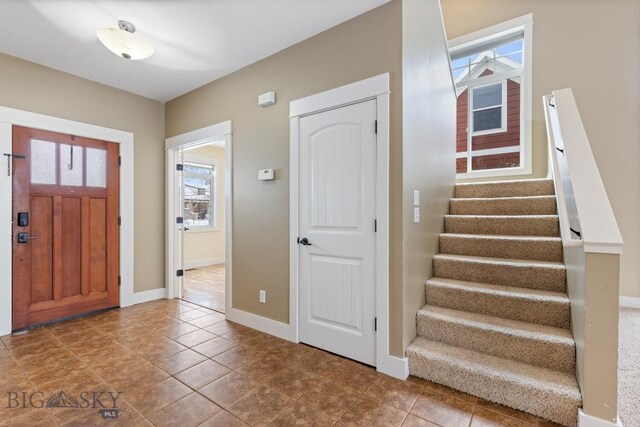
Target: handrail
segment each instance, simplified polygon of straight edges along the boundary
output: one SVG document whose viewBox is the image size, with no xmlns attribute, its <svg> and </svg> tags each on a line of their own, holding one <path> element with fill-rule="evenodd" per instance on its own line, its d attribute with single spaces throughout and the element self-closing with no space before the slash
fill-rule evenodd
<svg viewBox="0 0 640 427">
<path fill-rule="evenodd" d="M 564 246 L 583 246 L 585 252 L 622 254 L 623 241 L 599 172 L 571 89 L 567 88 L 555 91 L 543 97 L 549 147 L 550 171 L 554 179 L 562 240 Z"/>
</svg>

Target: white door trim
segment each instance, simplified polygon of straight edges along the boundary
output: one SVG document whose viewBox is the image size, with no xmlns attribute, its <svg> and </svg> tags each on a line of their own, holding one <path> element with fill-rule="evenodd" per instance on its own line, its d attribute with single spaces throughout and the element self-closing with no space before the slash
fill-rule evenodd
<svg viewBox="0 0 640 427">
<path fill-rule="evenodd" d="M 299 120 L 303 116 L 341 107 L 358 102 L 373 99 L 377 99 L 377 119 L 378 125 L 377 142 L 376 215 L 378 229 L 376 235 L 376 314 L 377 318 L 376 353 L 376 365 L 378 371 L 397 377 L 406 378 L 408 370 L 405 359 L 390 356 L 389 351 L 389 232 L 388 220 L 389 202 L 389 72 L 373 77 L 290 102 L 290 293 L 289 334 L 292 341 L 299 342 L 299 309 L 298 276 L 299 256 L 297 243 L 299 218 Z"/>
<path fill-rule="evenodd" d="M 166 189 L 166 267 L 165 275 L 167 288 L 166 297 L 170 299 L 180 296 L 178 282 L 175 272 L 176 270 L 174 254 L 177 237 L 174 214 L 175 194 L 173 190 L 175 176 L 174 171 L 178 150 L 224 139 L 225 145 L 225 250 L 225 311 L 228 318 L 232 307 L 232 260 L 233 198 L 232 123 L 230 120 L 165 139 L 166 161 L 167 170 L 166 175 L 167 184 Z"/>
<path fill-rule="evenodd" d="M 120 306 L 125 307 L 135 303 L 134 294 L 134 134 L 129 132 L 84 123 L 0 106 L 0 153 L 12 153 L 12 126 L 14 125 L 86 137 L 120 144 L 120 154 L 122 161 L 120 169 L 120 214 L 122 218 L 122 224 L 120 228 L 120 273 L 122 282 L 120 288 Z M 12 177 L 6 174 L 6 156 L 0 159 L 0 330 L 0 336 L 11 333 L 12 325 L 12 248 L 11 244 L 12 226 Z"/>
</svg>

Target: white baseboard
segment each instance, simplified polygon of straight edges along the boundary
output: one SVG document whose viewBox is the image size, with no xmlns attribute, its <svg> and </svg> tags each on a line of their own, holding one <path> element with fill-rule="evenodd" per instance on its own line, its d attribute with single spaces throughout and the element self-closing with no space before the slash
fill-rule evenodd
<svg viewBox="0 0 640 427">
<path fill-rule="evenodd" d="M 614 422 L 598 418 L 585 414 L 582 409 L 578 409 L 578 421 L 577 426 L 580 427 L 623 427 L 623 426 L 618 416 L 617 418 L 617 422 Z"/>
<path fill-rule="evenodd" d="M 268 334 L 290 341 L 295 341 L 292 336 L 291 330 L 291 326 L 288 324 L 237 309 L 232 308 L 227 310 L 226 311 L 226 319 Z"/>
<path fill-rule="evenodd" d="M 409 367 L 407 358 L 402 358 L 394 356 L 389 355 L 380 360 L 377 361 L 377 371 L 390 376 L 396 378 L 403 380 L 407 379 L 409 375 Z"/>
<path fill-rule="evenodd" d="M 133 303 L 138 304 L 164 298 L 166 297 L 166 288 L 160 288 L 152 290 L 140 292 L 135 292 L 133 295 Z"/>
<path fill-rule="evenodd" d="M 638 308 L 640 308 L 640 298 L 635 297 L 621 296 L 620 295 L 620 300 L 619 305 L 623 307 Z"/>
<path fill-rule="evenodd" d="M 218 257 L 206 259 L 190 261 L 184 261 L 184 268 L 185 270 L 203 267 L 212 265 L 225 264 L 225 258 L 223 255 L 222 257 Z"/>
</svg>

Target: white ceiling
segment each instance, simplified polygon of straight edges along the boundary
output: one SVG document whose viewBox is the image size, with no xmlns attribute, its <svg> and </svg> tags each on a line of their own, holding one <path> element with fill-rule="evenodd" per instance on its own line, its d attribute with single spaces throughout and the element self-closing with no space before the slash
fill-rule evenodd
<svg viewBox="0 0 640 427">
<path fill-rule="evenodd" d="M 0 51 L 24 59 L 164 102 L 232 72 L 387 2 L 388 0 L 164 0 L 160 1 L 140 0 L 0 0 Z M 138 32 L 153 44 L 156 50 L 154 56 L 142 61 L 130 61 L 116 56 L 100 44 L 95 33 L 97 28 L 117 26 L 118 19 L 128 20 L 136 25 Z"/>
</svg>

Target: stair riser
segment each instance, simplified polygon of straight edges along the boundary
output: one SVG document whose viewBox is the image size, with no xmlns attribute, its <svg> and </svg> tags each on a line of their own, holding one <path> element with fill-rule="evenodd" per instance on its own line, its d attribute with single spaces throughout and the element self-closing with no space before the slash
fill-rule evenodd
<svg viewBox="0 0 640 427">
<path fill-rule="evenodd" d="M 562 260 L 562 244 L 559 239 L 549 240 L 534 239 L 530 240 L 518 239 L 505 239 L 486 237 L 469 237 L 452 234 L 452 235 L 440 235 L 440 253 L 447 254 L 477 256 L 499 258 L 561 262 Z"/>
<path fill-rule="evenodd" d="M 427 358 L 408 349 L 407 353 L 410 374 L 427 380 L 460 390 L 487 400 L 499 403 L 568 426 L 575 426 L 578 408 L 579 404 L 568 396 L 543 389 L 537 389 L 526 383 L 517 383 L 501 377 L 474 370 L 466 366 L 452 363 L 445 359 Z M 535 403 L 543 399 L 546 403 L 543 407 Z M 537 395 L 538 399 L 530 399 L 531 394 Z"/>
<path fill-rule="evenodd" d="M 544 300 L 524 299 L 516 296 L 477 292 L 463 289 L 426 284 L 426 300 L 428 304 L 451 309 L 476 313 L 497 317 L 568 329 L 570 328 L 570 307 L 569 303 Z"/>
<path fill-rule="evenodd" d="M 559 226 L 558 219 L 554 217 L 548 218 L 507 218 L 462 216 L 460 217 L 445 217 L 445 230 L 447 233 L 470 234 L 506 235 L 525 236 L 540 236 L 559 237 Z"/>
<path fill-rule="evenodd" d="M 545 198 L 527 199 L 454 199 L 450 200 L 450 214 L 455 215 L 554 215 L 557 213 L 556 208 L 556 202 L 554 197 L 543 197 Z"/>
<path fill-rule="evenodd" d="M 455 189 L 455 198 L 482 198 L 505 197 L 539 196 L 546 195 L 555 195 L 554 185 L 552 180 L 545 180 L 539 181 L 529 180 L 531 181 L 513 183 L 509 182 L 466 185 L 457 185 Z"/>
<path fill-rule="evenodd" d="M 499 285 L 558 292 L 566 292 L 566 269 L 528 266 L 518 266 L 482 263 L 438 258 L 433 259 L 433 273 L 434 277 L 481 283 L 487 283 Z"/>
<path fill-rule="evenodd" d="M 566 343 L 552 342 L 511 334 L 501 331 L 488 329 L 477 326 L 455 322 L 450 319 L 418 313 L 417 321 L 418 329 L 418 336 L 475 351 L 521 362 L 544 368 L 571 373 L 575 372 L 575 349 L 573 345 L 567 345 Z"/>
</svg>

